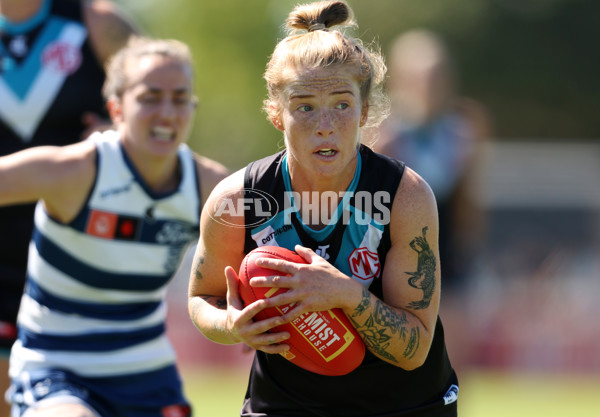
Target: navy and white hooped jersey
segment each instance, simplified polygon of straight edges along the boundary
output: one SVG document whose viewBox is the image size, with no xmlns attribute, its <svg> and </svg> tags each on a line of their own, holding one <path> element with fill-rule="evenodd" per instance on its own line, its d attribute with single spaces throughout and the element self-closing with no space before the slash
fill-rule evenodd
<svg viewBox="0 0 600 417">
<path fill-rule="evenodd" d="M 106 76 L 90 45 L 88 30 L 83 20 L 81 1 L 63 0 L 42 0 L 39 12 L 26 21 L 13 23 L 0 16 L 0 157 L 34 146 L 49 145 L 64 145 L 78 142 L 86 127 L 81 120 L 84 112 L 92 112 L 109 119 L 101 90 Z M 33 226 L 34 203 L 0 207 L 0 320 L 12 323 L 16 321 L 19 300 L 25 279 L 27 260 L 27 249 Z"/>
<path fill-rule="evenodd" d="M 389 224 L 392 204 L 404 171 L 403 163 L 375 153 L 365 146 L 360 146 L 354 178 L 338 206 L 332 221 L 323 229 L 313 230 L 301 221 L 312 213 L 299 211 L 294 201 L 285 151 L 250 164 L 246 169 L 244 185 L 246 198 L 269 195 L 268 204 L 262 203 L 260 210 L 246 210 L 245 225 L 255 225 L 246 229 L 245 253 L 259 246 L 272 245 L 293 249 L 296 244 L 309 247 L 341 271 L 361 283 L 379 298 L 384 299 L 381 281 L 387 253 L 391 247 Z M 347 375 L 332 377 L 309 372 L 293 364 L 279 355 L 271 355 L 257 350 L 253 364 L 248 388 L 241 416 L 319 415 L 351 417 L 356 416 L 456 416 L 455 395 L 458 389 L 458 381 L 447 356 L 442 325 L 438 317 L 434 338 L 429 355 L 423 366 L 410 372 L 385 362 L 367 351 L 365 358 L 359 367 Z M 265 207 L 276 207 L 270 213 Z"/>
<path fill-rule="evenodd" d="M 83 376 L 116 376 L 150 371 L 174 364 L 174 352 L 165 334 L 166 307 L 164 300 L 166 288 L 189 244 L 197 240 L 201 203 L 195 163 L 191 150 L 185 145 L 181 145 L 179 151 L 181 178 L 178 190 L 161 196 L 152 193 L 137 172 L 123 149 L 117 131 L 93 134 L 88 140 L 94 141 L 97 149 L 97 176 L 87 203 L 71 224 L 62 224 L 49 217 L 40 202 L 36 208 L 34 236 L 30 244 L 28 275 L 18 319 L 19 337 L 11 352 L 10 374 L 14 379 L 20 374 L 42 368 L 61 368 Z"/>
</svg>

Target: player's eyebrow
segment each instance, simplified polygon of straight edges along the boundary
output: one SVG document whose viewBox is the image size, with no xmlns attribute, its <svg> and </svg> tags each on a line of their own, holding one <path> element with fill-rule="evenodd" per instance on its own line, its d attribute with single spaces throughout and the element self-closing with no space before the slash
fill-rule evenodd
<svg viewBox="0 0 600 417">
<path fill-rule="evenodd" d="M 333 95 L 339 95 L 348 94 L 353 96 L 354 94 L 355 93 L 351 90 L 342 90 L 338 91 L 335 91 L 330 94 Z"/>
<path fill-rule="evenodd" d="M 190 89 L 185 87 L 181 87 L 174 90 L 173 91 L 174 94 L 181 94 L 190 93 L 191 91 Z M 151 93 L 157 94 L 162 93 L 166 90 L 162 90 L 164 89 L 153 87 L 149 87 L 148 90 Z"/>
<path fill-rule="evenodd" d="M 291 94 L 289 99 L 299 99 L 310 98 L 316 96 L 313 94 Z M 342 90 L 338 91 L 334 91 L 329 95 L 339 95 L 348 94 L 354 96 L 354 92 L 351 90 Z"/>
<path fill-rule="evenodd" d="M 291 94 L 290 97 L 290 99 L 301 99 L 310 98 L 316 96 L 313 94 Z"/>
</svg>

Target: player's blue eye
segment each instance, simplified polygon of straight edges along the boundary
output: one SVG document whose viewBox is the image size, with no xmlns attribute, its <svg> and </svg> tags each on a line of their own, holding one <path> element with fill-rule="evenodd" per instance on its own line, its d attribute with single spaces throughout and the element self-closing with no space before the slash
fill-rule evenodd
<svg viewBox="0 0 600 417">
<path fill-rule="evenodd" d="M 308 105 L 304 105 L 299 107 L 299 110 L 303 112 L 307 112 L 312 110 L 312 106 Z"/>
</svg>

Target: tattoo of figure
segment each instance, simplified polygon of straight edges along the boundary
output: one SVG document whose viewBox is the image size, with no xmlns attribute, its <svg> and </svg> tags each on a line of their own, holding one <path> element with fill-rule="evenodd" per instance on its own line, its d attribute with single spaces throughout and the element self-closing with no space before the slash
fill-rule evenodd
<svg viewBox="0 0 600 417">
<path fill-rule="evenodd" d="M 426 239 L 427 226 L 422 229 L 422 236 L 417 236 L 410 242 L 410 246 L 418 255 L 417 270 L 414 272 L 404 272 L 411 277 L 408 280 L 409 285 L 423 291 L 423 298 L 418 301 L 409 302 L 408 307 L 414 309 L 423 309 L 429 306 L 434 292 L 435 282 L 436 260 L 435 256 Z"/>
<path fill-rule="evenodd" d="M 366 311 L 370 304 L 370 293 L 366 288 L 362 288 L 362 297 L 361 301 L 352 314 L 352 317 L 356 317 L 360 315 Z"/>
</svg>

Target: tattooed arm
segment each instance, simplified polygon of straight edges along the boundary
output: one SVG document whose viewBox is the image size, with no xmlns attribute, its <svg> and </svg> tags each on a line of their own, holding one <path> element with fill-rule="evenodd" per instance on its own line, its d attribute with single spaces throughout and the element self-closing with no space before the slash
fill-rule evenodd
<svg viewBox="0 0 600 417">
<path fill-rule="evenodd" d="M 226 179 L 217 185 L 204 204 L 200 222 L 200 237 L 195 253 L 189 280 L 188 307 L 191 319 L 199 330 L 208 338 L 219 343 L 230 344 L 239 342 L 228 332 L 227 321 L 227 292 L 228 288 L 224 271 L 227 266 L 233 266 L 236 270 L 243 258 L 244 229 L 240 227 L 227 227 L 219 222 L 220 218 L 215 215 L 215 206 L 223 196 L 236 188 L 239 181 L 236 177 L 237 173 Z M 230 216 L 227 220 L 229 222 L 243 224 L 243 217 Z"/>
<path fill-rule="evenodd" d="M 400 185 L 392 208 L 391 231 L 392 245 L 387 255 L 382 278 L 383 290 L 383 300 L 377 298 L 367 290 L 363 290 L 361 301 L 349 315 L 369 350 L 381 359 L 407 370 L 415 369 L 424 363 L 431 345 L 439 308 L 440 288 L 440 273 L 438 249 L 438 223 L 435 199 L 428 185 L 413 171 L 407 168 Z"/>
<path fill-rule="evenodd" d="M 188 306 L 190 317 L 195 325 L 208 339 L 221 344 L 233 344 L 242 342 L 255 349 L 263 350 L 268 353 L 280 353 L 288 349 L 286 344 L 278 344 L 290 336 L 286 333 L 266 333 L 270 329 L 284 322 L 279 318 L 275 318 L 254 322 L 253 317 L 265 307 L 265 300 L 259 300 L 244 308 L 237 289 L 237 272 L 244 256 L 244 244 L 245 234 L 243 213 L 237 213 L 234 208 L 245 206 L 237 203 L 237 199 L 243 197 L 243 169 L 233 174 L 218 184 L 210 195 L 203 209 L 200 224 L 200 236 L 193 262 L 189 281 Z"/>
</svg>

